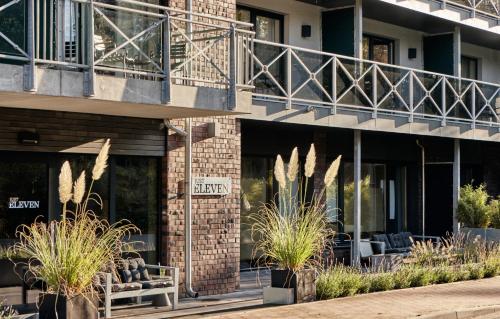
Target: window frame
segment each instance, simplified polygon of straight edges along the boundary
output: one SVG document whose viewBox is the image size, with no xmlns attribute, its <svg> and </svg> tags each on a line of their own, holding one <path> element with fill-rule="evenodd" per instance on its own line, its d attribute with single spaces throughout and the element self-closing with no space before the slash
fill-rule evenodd
<svg viewBox="0 0 500 319">
<path fill-rule="evenodd" d="M 368 40 L 368 60 L 373 61 L 374 61 L 373 52 L 374 41 L 377 40 L 386 42 L 390 45 L 390 49 L 389 62 L 384 64 L 396 65 L 396 42 L 394 39 L 382 36 L 370 34 L 371 33 L 363 33 L 363 43 L 365 38 L 369 39 Z M 384 63 L 382 62 L 376 62 L 379 63 Z"/>
<path fill-rule="evenodd" d="M 284 37 L 285 33 L 284 22 L 284 15 L 277 13 L 245 5 L 237 4 L 236 8 L 237 12 L 239 9 L 246 10 L 250 12 L 250 21 L 253 25 L 252 29 L 254 32 L 257 20 L 257 16 L 260 16 L 277 20 L 279 20 L 280 24 L 279 33 L 280 41 L 276 43 L 284 44 Z"/>
<path fill-rule="evenodd" d="M 464 61 L 464 59 L 467 63 L 471 63 L 469 62 L 473 61 L 475 62 L 475 72 L 476 76 L 475 78 L 469 77 L 467 77 L 467 79 L 476 80 L 480 80 L 479 68 L 480 60 L 479 58 L 473 56 L 465 55 L 462 54 L 460 57 L 460 74 L 462 78 L 463 70 L 462 65 Z"/>
</svg>

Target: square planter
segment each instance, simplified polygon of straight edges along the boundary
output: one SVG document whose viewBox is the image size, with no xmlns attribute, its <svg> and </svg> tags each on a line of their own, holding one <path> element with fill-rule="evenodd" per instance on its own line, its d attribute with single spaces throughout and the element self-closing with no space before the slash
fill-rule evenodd
<svg viewBox="0 0 500 319">
<path fill-rule="evenodd" d="M 82 318 L 91 319 L 98 319 L 98 301 L 97 296 L 90 296 L 79 295 L 70 299 L 65 296 L 47 293 L 43 294 L 40 294 L 39 301 L 39 319 L 78 319 Z"/>
<path fill-rule="evenodd" d="M 294 288 L 294 303 L 299 303 L 315 301 L 316 299 L 316 283 L 315 285 L 316 275 L 315 270 L 311 269 L 305 269 L 295 272 L 288 270 L 271 270 L 271 287 L 278 288 Z"/>
<path fill-rule="evenodd" d="M 291 288 L 283 288 L 267 287 L 263 287 L 263 303 L 266 304 L 288 305 L 294 303 L 294 297 L 295 299 L 294 293 L 295 289 Z"/>
</svg>

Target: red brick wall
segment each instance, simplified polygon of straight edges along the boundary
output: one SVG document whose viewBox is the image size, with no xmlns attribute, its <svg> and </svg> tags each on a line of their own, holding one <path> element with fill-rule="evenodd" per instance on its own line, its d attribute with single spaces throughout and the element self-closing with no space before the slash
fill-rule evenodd
<svg viewBox="0 0 500 319">
<path fill-rule="evenodd" d="M 192 153 L 192 170 L 193 176 L 219 176 L 232 178 L 232 194 L 225 196 L 193 196 L 192 205 L 192 216 L 193 220 L 192 231 L 192 274 L 193 289 L 202 295 L 226 293 L 234 291 L 239 285 L 240 199 L 240 122 L 233 117 L 217 117 L 204 119 L 193 119 L 192 124 L 193 140 Z M 169 130 L 167 141 L 167 153 L 164 158 L 163 187 L 162 263 L 170 265 L 175 265 L 181 269 L 181 282 L 184 283 L 185 274 L 184 269 L 184 198 L 176 198 L 179 183 L 184 183 L 184 138 Z M 220 125 L 220 133 L 217 137 L 207 138 L 207 123 L 217 121 Z M 184 120 L 175 120 L 174 125 L 184 128 Z"/>
</svg>

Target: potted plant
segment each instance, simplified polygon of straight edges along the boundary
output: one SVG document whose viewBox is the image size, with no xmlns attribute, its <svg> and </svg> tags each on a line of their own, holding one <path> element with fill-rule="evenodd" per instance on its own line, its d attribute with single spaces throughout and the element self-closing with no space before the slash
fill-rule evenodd
<svg viewBox="0 0 500 319">
<path fill-rule="evenodd" d="M 274 200 L 262 206 L 257 213 L 250 216 L 252 223 L 252 232 L 255 243 L 255 253 L 272 266 L 271 273 L 271 288 L 293 289 L 293 302 L 298 303 L 315 300 L 316 291 L 315 287 L 316 269 L 328 238 L 334 235 L 328 224 L 327 208 L 324 197 L 326 188 L 332 184 L 336 177 L 341 160 L 340 156 L 331 164 L 325 175 L 323 188 L 319 190 L 312 190 L 312 195 L 308 193 L 309 180 L 314 174 L 316 158 L 314 145 L 311 145 L 304 168 L 304 178 L 298 178 L 299 168 L 298 149 L 294 148 L 291 155 L 286 172 L 282 157 L 278 154 L 275 165 L 274 175 L 279 187 L 279 191 Z"/>
<path fill-rule="evenodd" d="M 93 184 L 100 179 L 107 165 L 108 153 L 110 146 L 109 140 L 107 140 L 98 155 L 92 172 L 90 188 L 86 189 L 86 175 L 83 171 L 73 185 L 72 174 L 70 164 L 66 161 L 62 166 L 59 178 L 59 198 L 62 205 L 62 215 L 60 220 L 47 223 L 36 221 L 32 224 L 20 226 L 17 233 L 19 240 L 12 248 L 13 252 L 24 255 L 28 258 L 27 266 L 34 279 L 45 284 L 46 290 L 39 296 L 39 319 L 90 318 L 98 318 L 98 301 L 96 276 L 107 264 L 119 258 L 121 253 L 122 240 L 133 232 L 138 231 L 136 227 L 126 222 L 120 222 L 112 225 L 96 216 L 92 210 L 90 203 L 95 203 L 98 209 L 102 209 L 102 200 L 99 195 L 92 191 Z"/>
</svg>

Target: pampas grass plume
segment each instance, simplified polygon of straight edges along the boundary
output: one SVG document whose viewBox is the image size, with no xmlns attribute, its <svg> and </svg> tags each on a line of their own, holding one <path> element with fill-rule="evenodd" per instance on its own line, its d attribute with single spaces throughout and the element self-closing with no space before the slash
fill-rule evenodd
<svg viewBox="0 0 500 319">
<path fill-rule="evenodd" d="M 96 159 L 96 161 L 92 171 L 92 179 L 95 180 L 99 180 L 103 174 L 107 165 L 108 155 L 110 147 L 110 141 L 108 138 L 102 147 Z"/>
<path fill-rule="evenodd" d="M 60 201 L 62 204 L 66 204 L 72 197 L 72 185 L 73 187 L 72 178 L 72 174 L 70 165 L 68 161 L 65 161 L 62 166 L 61 169 L 59 177 L 59 197 Z"/>
<path fill-rule="evenodd" d="M 292 152 L 288 166 L 287 176 L 289 181 L 292 182 L 296 180 L 298 174 L 299 166 L 298 151 L 297 147 L 295 147 Z"/>
<path fill-rule="evenodd" d="M 85 171 L 82 171 L 81 175 L 79 177 L 74 184 L 73 191 L 73 202 L 76 204 L 80 204 L 82 201 L 83 197 L 85 193 Z"/>
<path fill-rule="evenodd" d="M 315 148 L 314 144 L 311 144 L 310 149 L 307 155 L 305 164 L 304 169 L 304 175 L 308 178 L 309 178 L 313 175 L 315 167 L 316 161 L 316 155 Z"/>
<path fill-rule="evenodd" d="M 277 155 L 274 171 L 274 174 L 280 188 L 286 188 L 286 178 L 284 166 L 284 163 L 282 159 L 281 155 Z"/>
<path fill-rule="evenodd" d="M 340 164 L 341 159 L 342 155 L 339 155 L 331 164 L 327 171 L 325 175 L 324 180 L 325 187 L 329 187 L 333 182 L 337 176 Z"/>
</svg>

